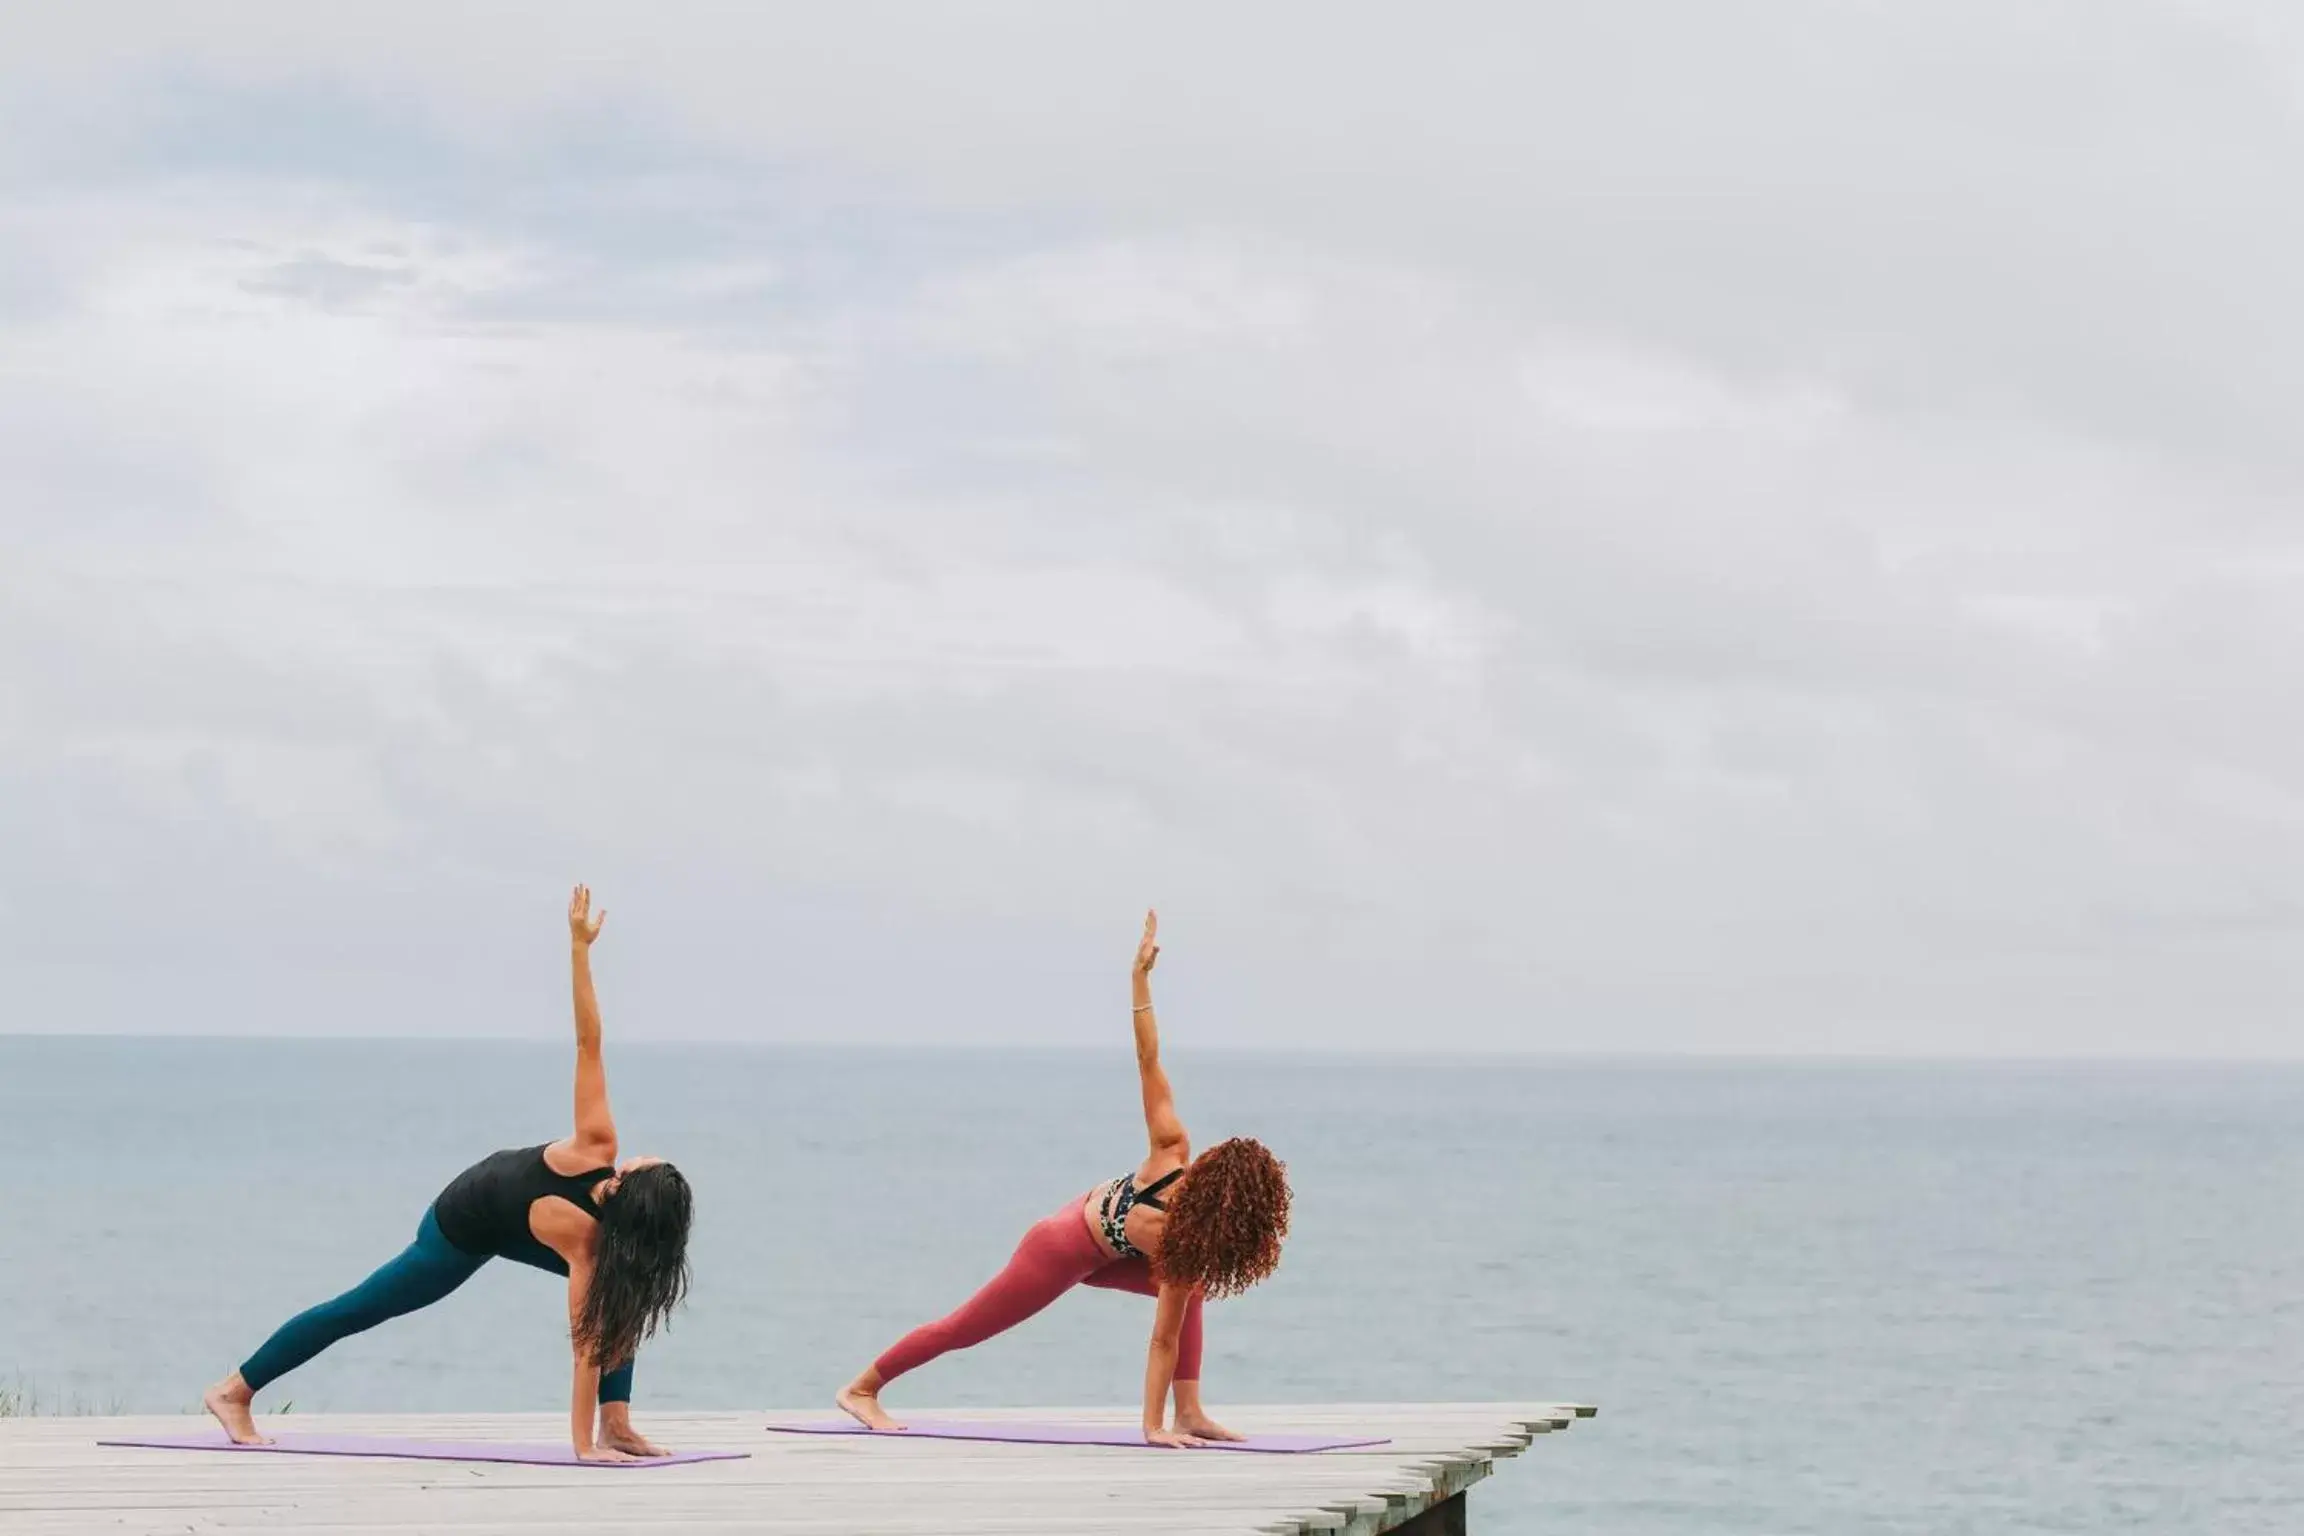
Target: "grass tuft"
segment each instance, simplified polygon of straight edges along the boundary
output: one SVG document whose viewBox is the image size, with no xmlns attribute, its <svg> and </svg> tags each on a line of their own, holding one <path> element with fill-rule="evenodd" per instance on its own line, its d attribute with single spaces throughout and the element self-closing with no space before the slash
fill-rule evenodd
<svg viewBox="0 0 2304 1536">
<path fill-rule="evenodd" d="M 19 1380 L 12 1384 L 0 1385 L 0 1418 L 109 1416 L 123 1413 L 124 1405 L 120 1399 L 114 1398 L 105 1403 L 99 1403 L 76 1394 L 67 1399 L 44 1398 L 37 1387 L 29 1387 Z"/>
</svg>

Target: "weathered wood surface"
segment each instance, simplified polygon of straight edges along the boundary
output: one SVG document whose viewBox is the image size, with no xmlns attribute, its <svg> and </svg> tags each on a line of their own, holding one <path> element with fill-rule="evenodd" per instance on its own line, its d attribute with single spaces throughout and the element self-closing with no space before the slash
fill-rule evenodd
<svg viewBox="0 0 2304 1536">
<path fill-rule="evenodd" d="M 1494 1464 L 1592 1411 L 1551 1404 L 1403 1405 L 1299 1406 L 1227 1410 L 1225 1420 L 1239 1430 L 1336 1430 L 1388 1435 L 1394 1443 L 1370 1450 L 1274 1455 L 766 1434 L 770 1419 L 815 1417 L 810 1413 L 650 1414 L 641 1421 L 653 1438 L 678 1448 L 747 1450 L 751 1459 L 636 1471 L 100 1448 L 105 1435 L 181 1433 L 206 1421 L 171 1417 L 0 1420 L 0 1531 L 10 1536 L 305 1530 L 332 1536 L 544 1536 L 548 1532 L 653 1536 L 994 1536 L 1153 1536 L 1375 1535 L 1403 1526 L 1489 1475 Z M 548 1443 L 565 1431 L 562 1415 L 301 1416 L 265 1421 L 269 1430 Z M 950 1417 L 1129 1423 L 1127 1410 L 943 1410 Z"/>
</svg>

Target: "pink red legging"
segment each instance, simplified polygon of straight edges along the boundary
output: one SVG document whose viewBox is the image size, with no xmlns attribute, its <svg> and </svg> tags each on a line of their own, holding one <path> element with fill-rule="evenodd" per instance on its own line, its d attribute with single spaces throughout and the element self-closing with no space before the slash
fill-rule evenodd
<svg viewBox="0 0 2304 1536">
<path fill-rule="evenodd" d="M 1110 1258 L 1090 1232 L 1082 1213 L 1083 1198 L 1076 1198 L 1027 1230 L 1006 1267 L 958 1309 L 940 1320 L 916 1328 L 881 1355 L 874 1366 L 884 1383 L 951 1351 L 971 1347 L 1030 1318 L 1077 1284 L 1154 1296 L 1159 1292 L 1146 1258 Z M 1188 1303 L 1182 1322 L 1174 1381 L 1198 1382 L 1202 1351 L 1201 1297 L 1196 1293 Z"/>
</svg>

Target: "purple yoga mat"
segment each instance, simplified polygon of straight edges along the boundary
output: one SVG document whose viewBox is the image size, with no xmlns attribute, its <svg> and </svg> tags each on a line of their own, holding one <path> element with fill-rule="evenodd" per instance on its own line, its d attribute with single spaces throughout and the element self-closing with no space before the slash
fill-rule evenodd
<svg viewBox="0 0 2304 1536">
<path fill-rule="evenodd" d="M 245 1446 L 234 1444 L 218 1428 L 200 1433 L 99 1440 L 99 1445 L 163 1449 L 570 1466 L 619 1470 L 744 1458 L 750 1453 L 722 1451 L 678 1452 L 664 1457 L 629 1463 L 595 1463 L 579 1461 L 570 1446 L 480 1442 L 431 1441 L 353 1435 L 282 1434 L 273 1445 Z"/>
<path fill-rule="evenodd" d="M 869 1436 L 885 1439 L 940 1439 L 1013 1443 L 1147 1448 L 1140 1429 L 1131 1426 L 1035 1423 L 1031 1422 L 909 1419 L 903 1432 L 874 1432 L 846 1418 L 766 1425 L 769 1432 L 820 1435 Z M 1383 1438 L 1306 1434 L 1256 1434 L 1238 1442 L 1211 1443 L 1208 1449 L 1283 1454 L 1372 1447 L 1390 1443 Z"/>
</svg>

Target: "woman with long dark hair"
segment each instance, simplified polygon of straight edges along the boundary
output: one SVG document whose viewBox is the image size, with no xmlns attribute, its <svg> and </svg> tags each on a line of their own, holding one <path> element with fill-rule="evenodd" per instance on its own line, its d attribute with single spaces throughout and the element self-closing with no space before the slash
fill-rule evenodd
<svg viewBox="0 0 2304 1536">
<path fill-rule="evenodd" d="M 1274 1272 L 1288 1225 L 1290 1197 L 1284 1166 L 1260 1142 L 1242 1137 L 1224 1141 L 1194 1157 L 1160 1058 L 1149 978 L 1158 955 L 1156 915 L 1148 913 L 1133 972 L 1133 1028 L 1149 1152 L 1137 1169 L 1072 1199 L 1028 1230 L 1004 1270 L 954 1313 L 916 1329 L 886 1351 L 835 1399 L 843 1410 L 874 1431 L 902 1429 L 879 1402 L 885 1384 L 945 1353 L 973 1346 L 1030 1318 L 1077 1284 L 1127 1291 L 1157 1298 L 1144 1384 L 1143 1434 L 1149 1444 L 1181 1447 L 1242 1438 L 1209 1418 L 1200 1398 L 1203 1300 L 1237 1294 Z"/>
<path fill-rule="evenodd" d="M 233 1374 L 207 1391 L 203 1402 L 237 1444 L 268 1444 L 253 1425 L 254 1393 L 340 1340 L 441 1300 L 497 1256 L 566 1277 L 573 1368 L 571 1435 L 575 1453 L 586 1461 L 625 1461 L 665 1454 L 633 1428 L 629 1414 L 636 1348 L 665 1322 L 689 1288 L 686 1247 L 693 1212 L 690 1186 L 673 1164 L 654 1156 L 621 1161 L 601 1052 L 601 1020 L 588 958 L 606 914 L 591 912 L 589 889 L 578 885 L 568 908 L 577 1052 L 573 1134 L 555 1142 L 494 1153 L 454 1178 L 425 1212 L 412 1245 L 352 1290 L 289 1319 Z"/>
</svg>

